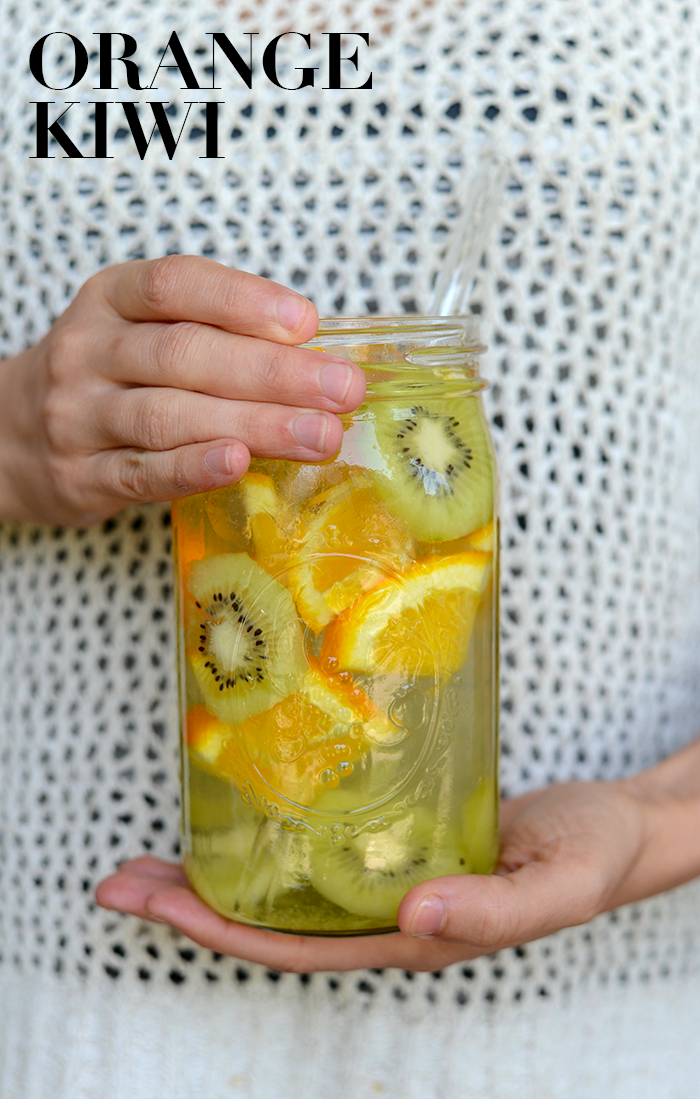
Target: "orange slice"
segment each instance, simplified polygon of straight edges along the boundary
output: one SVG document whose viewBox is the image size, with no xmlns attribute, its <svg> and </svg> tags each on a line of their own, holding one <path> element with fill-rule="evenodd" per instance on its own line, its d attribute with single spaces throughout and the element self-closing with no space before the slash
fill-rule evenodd
<svg viewBox="0 0 700 1099">
<path fill-rule="evenodd" d="M 250 470 L 239 482 L 245 512 L 247 529 L 253 543 L 255 560 L 269 571 L 273 572 L 278 568 L 289 539 L 290 520 L 285 505 L 276 488 L 273 480 L 269 475 Z"/>
<path fill-rule="evenodd" d="M 232 777 L 244 791 L 249 789 L 254 796 L 273 802 L 280 797 L 303 806 L 310 806 L 320 791 L 339 785 L 343 777 L 352 774 L 353 765 L 371 746 L 395 735 L 395 727 L 354 682 L 348 673 L 325 675 L 313 658 L 301 689 L 264 713 L 248 719 L 235 728 L 235 736 L 223 737 L 214 765 L 218 772 Z M 214 736 L 220 731 L 212 729 Z"/>
<path fill-rule="evenodd" d="M 466 656 L 479 598 L 487 583 L 490 571 L 491 554 L 474 551 L 455 555 L 447 558 L 429 557 L 418 560 L 403 576 L 388 580 L 367 593 L 337 618 L 326 631 L 321 650 L 321 662 L 325 670 L 346 669 L 354 671 L 379 673 L 396 672 L 412 675 L 450 674 L 458 669 Z"/>
<path fill-rule="evenodd" d="M 201 510 L 189 507 L 185 501 L 173 501 L 171 508 L 173 531 L 173 540 L 177 562 L 185 568 L 193 561 L 202 559 L 205 555 L 206 549 L 203 519 Z"/>
<path fill-rule="evenodd" d="M 214 765 L 223 745 L 224 741 L 235 733 L 235 727 L 221 721 L 209 713 L 204 706 L 198 705 L 191 707 L 187 712 L 185 719 L 185 737 L 188 748 L 198 756 L 202 762 L 210 766 Z"/>
<path fill-rule="evenodd" d="M 493 519 L 488 524 L 472 532 L 467 539 L 467 544 L 469 549 L 487 552 L 492 552 L 495 545 L 495 529 Z"/>
<path fill-rule="evenodd" d="M 352 474 L 348 479 L 316 496 L 307 505 L 302 514 L 291 566 L 283 581 L 289 587 L 301 616 L 314 632 L 321 633 L 336 615 L 351 605 L 364 593 L 383 581 L 387 573 L 404 570 L 413 560 L 413 542 L 403 526 L 392 517 L 376 496 L 369 480 L 358 474 Z"/>
<path fill-rule="evenodd" d="M 443 557 L 451 556 L 474 550 L 491 553 L 495 545 L 495 527 L 492 519 L 489 523 L 467 535 L 454 540 L 438 543 L 425 543 L 425 555 L 438 554 Z"/>
</svg>

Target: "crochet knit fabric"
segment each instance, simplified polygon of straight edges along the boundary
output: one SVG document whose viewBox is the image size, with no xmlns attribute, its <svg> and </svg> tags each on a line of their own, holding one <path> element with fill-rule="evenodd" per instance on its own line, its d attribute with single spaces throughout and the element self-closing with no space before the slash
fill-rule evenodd
<svg viewBox="0 0 700 1099">
<path fill-rule="evenodd" d="M 637 772 L 696 736 L 700 725 L 700 10 L 679 0 L 357 0 L 352 5 L 270 0 L 63 0 L 27 0 L 6 5 L 0 35 L 3 128 L 0 335 L 5 356 L 41 338 L 87 277 L 106 264 L 175 252 L 196 253 L 275 279 L 311 297 L 322 316 L 423 311 L 478 152 L 493 147 L 509 159 L 508 182 L 471 300 L 489 349 L 482 362 L 502 479 L 501 777 L 506 796 L 561 779 L 612 779 Z M 7 523 L 0 530 L 0 1091 L 1 1099 L 174 1096 L 312 1097 L 366 1095 L 512 1097 L 683 1097 L 694 1094 L 697 1066 L 686 1007 L 697 995 L 700 921 L 695 884 L 536 943 L 430 976 L 393 971 L 295 977 L 214 955 L 164 928 L 103 911 L 93 901 L 93 887 L 123 859 L 146 853 L 178 857 L 179 786 L 171 539 L 168 506 L 132 507 L 102 526 L 80 531 Z M 246 31 L 259 31 L 256 48 L 290 27 L 311 35 L 311 45 L 280 52 L 287 83 L 299 82 L 294 65 L 319 65 L 318 87 L 285 91 L 266 80 L 258 62 L 250 90 L 229 66 L 216 67 L 221 90 L 184 91 L 178 70 L 160 68 L 157 92 L 95 91 L 95 51 L 84 79 L 67 91 L 46 91 L 31 78 L 26 62 L 33 42 L 50 30 L 68 30 L 94 51 L 92 32 L 116 28 L 135 37 L 143 73 L 149 80 L 174 29 L 206 85 L 212 31 L 224 31 L 243 49 Z M 108 100 L 109 159 L 67 159 L 53 142 L 50 159 L 35 159 L 35 99 L 75 103 L 63 122 L 73 141 L 91 155 L 91 101 Z M 143 162 L 136 151 L 119 100 L 163 100 L 180 143 L 171 160 L 156 134 Z M 350 85 L 373 73 L 371 90 L 324 90 L 328 30 L 369 32 L 369 48 L 357 39 L 360 70 L 343 69 Z M 74 59 L 65 36 L 54 36 L 46 48 L 46 70 L 58 88 L 69 83 Z M 205 159 L 205 101 L 220 101 L 220 159 Z"/>
</svg>

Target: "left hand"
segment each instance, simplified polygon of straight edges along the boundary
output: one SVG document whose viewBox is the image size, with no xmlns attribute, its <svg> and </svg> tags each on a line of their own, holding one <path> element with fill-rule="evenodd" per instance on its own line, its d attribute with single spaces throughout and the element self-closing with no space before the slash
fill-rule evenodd
<svg viewBox="0 0 700 1099">
<path fill-rule="evenodd" d="M 398 913 L 399 932 L 374 936 L 327 938 L 285 934 L 250 927 L 222 918 L 195 895 L 181 867 L 147 856 L 123 864 L 115 875 L 99 884 L 96 896 L 100 905 L 167 923 L 206 948 L 283 971 L 299 972 L 394 967 L 415 971 L 429 971 L 545 936 L 562 928 L 585 923 L 602 912 L 670 887 L 700 872 L 700 840 L 695 839 L 700 811 L 698 800 L 662 802 L 649 794 L 649 783 L 630 781 L 615 783 L 563 783 L 502 803 L 502 851 L 495 875 L 446 876 L 416 885 L 403 899 Z M 684 811 L 688 843 L 684 845 L 674 816 Z"/>
</svg>

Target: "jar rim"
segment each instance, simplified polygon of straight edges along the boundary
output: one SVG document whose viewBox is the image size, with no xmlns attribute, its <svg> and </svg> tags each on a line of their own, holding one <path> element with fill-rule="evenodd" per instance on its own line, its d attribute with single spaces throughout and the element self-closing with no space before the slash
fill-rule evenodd
<svg viewBox="0 0 700 1099">
<path fill-rule="evenodd" d="M 317 334 L 304 345 L 309 348 L 332 352 L 356 363 L 364 370 L 367 381 L 367 399 L 393 400 L 405 397 L 415 401 L 421 393 L 438 395 L 438 388 L 447 396 L 475 393 L 487 388 L 488 383 L 480 376 L 478 358 L 486 348 L 479 342 L 478 315 L 452 316 L 423 316 L 410 314 L 401 316 L 379 317 L 335 318 L 321 321 Z"/>
<path fill-rule="evenodd" d="M 307 342 L 311 345 L 322 339 L 326 345 L 358 340 L 364 343 L 386 342 L 389 335 L 393 337 L 404 334 L 418 335 L 423 332 L 428 337 L 446 339 L 453 335 L 455 342 L 464 350 L 475 355 L 486 350 L 479 337 L 479 314 L 469 314 L 457 316 L 431 316 L 415 314 L 405 314 L 400 316 L 380 316 L 321 318 L 316 335 Z"/>
</svg>

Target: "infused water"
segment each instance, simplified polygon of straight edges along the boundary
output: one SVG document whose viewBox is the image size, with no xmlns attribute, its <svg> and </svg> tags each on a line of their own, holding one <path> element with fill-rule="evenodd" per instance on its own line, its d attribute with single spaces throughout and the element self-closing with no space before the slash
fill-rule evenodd
<svg viewBox="0 0 700 1099">
<path fill-rule="evenodd" d="M 371 933 L 394 929 L 400 899 L 416 883 L 441 875 L 491 872 L 497 855 L 497 790 L 496 777 L 498 548 L 494 457 L 481 402 L 474 346 L 465 345 L 465 332 L 443 321 L 403 322 L 338 322 L 315 343 L 356 359 L 368 373 L 368 401 L 345 420 L 344 445 L 335 460 L 316 465 L 258 459 L 239 484 L 174 503 L 173 514 L 179 584 L 181 705 L 183 718 L 183 810 L 185 866 L 193 886 L 210 905 L 231 919 L 279 930 L 328 935 Z"/>
</svg>

